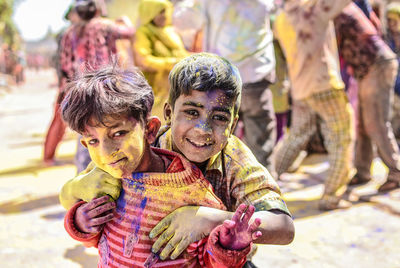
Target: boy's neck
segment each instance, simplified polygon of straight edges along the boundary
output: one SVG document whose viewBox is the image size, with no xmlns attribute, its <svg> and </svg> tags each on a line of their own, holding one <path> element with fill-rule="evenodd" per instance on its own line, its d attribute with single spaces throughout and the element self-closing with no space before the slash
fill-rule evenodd
<svg viewBox="0 0 400 268">
<path fill-rule="evenodd" d="M 137 170 L 137 172 L 145 172 L 162 173 L 166 172 L 167 168 L 162 158 L 152 150 L 151 149 L 149 145 L 142 158 L 142 160 L 140 166 Z"/>
</svg>

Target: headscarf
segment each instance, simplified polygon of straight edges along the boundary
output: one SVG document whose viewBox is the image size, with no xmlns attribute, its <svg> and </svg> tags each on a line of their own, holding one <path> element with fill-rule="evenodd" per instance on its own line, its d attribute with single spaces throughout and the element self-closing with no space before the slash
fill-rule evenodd
<svg viewBox="0 0 400 268">
<path fill-rule="evenodd" d="M 139 5 L 139 17 L 141 25 L 147 24 L 151 22 L 161 11 L 165 9 L 166 21 L 167 25 L 171 24 L 172 20 L 172 12 L 173 8 L 172 3 L 167 0 L 142 0 Z"/>
</svg>

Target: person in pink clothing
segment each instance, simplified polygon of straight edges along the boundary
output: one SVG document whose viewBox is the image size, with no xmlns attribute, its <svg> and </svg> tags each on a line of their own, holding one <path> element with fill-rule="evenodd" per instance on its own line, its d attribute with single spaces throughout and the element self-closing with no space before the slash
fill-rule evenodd
<svg viewBox="0 0 400 268">
<path fill-rule="evenodd" d="M 109 63 L 112 58 L 116 56 L 117 51 L 116 46 L 116 40 L 121 39 L 130 39 L 134 33 L 133 27 L 116 23 L 106 18 L 101 17 L 102 8 L 100 0 L 75 0 L 75 10 L 81 21 L 70 26 L 66 31 L 61 41 L 60 58 L 61 77 L 60 90 L 55 108 L 56 112 L 53 121 L 50 126 L 44 146 L 44 162 L 49 165 L 54 164 L 54 157 L 57 146 L 61 142 L 65 129 L 59 113 L 59 105 L 66 93 L 66 83 L 71 80 L 81 71 L 88 66 L 95 68 L 104 64 Z M 85 168 L 90 161 L 87 153 L 78 146 L 77 160 L 78 172 Z"/>
</svg>

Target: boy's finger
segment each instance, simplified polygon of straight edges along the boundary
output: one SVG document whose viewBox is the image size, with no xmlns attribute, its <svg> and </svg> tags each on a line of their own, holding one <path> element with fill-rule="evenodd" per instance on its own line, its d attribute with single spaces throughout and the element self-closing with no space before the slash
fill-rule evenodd
<svg viewBox="0 0 400 268">
<path fill-rule="evenodd" d="M 114 214 L 113 213 L 109 213 L 101 217 L 95 218 L 90 220 L 90 224 L 92 228 L 93 227 L 97 226 L 102 225 L 110 221 L 114 218 Z"/>
<path fill-rule="evenodd" d="M 151 231 L 149 235 L 149 236 L 152 240 L 155 236 L 156 237 L 162 232 L 169 227 L 171 220 L 172 217 L 170 215 L 172 214 L 169 214 L 160 221 Z"/>
<path fill-rule="evenodd" d="M 259 236 L 260 238 L 262 234 L 261 231 L 257 231 L 253 233 L 252 234 L 252 239 L 253 241 L 259 238 Z"/>
<path fill-rule="evenodd" d="M 167 242 L 174 236 L 174 233 L 172 232 L 170 233 L 167 229 L 165 232 L 161 234 L 161 235 L 156 241 L 153 245 L 152 248 L 152 252 L 156 253 L 160 251 L 161 247 Z"/>
<path fill-rule="evenodd" d="M 108 201 L 109 200 L 109 196 L 106 195 L 98 198 L 95 198 L 91 201 L 85 205 L 85 209 L 87 210 L 91 210 Z"/>
<path fill-rule="evenodd" d="M 254 213 L 255 209 L 256 208 L 252 205 L 248 206 L 248 207 L 242 219 L 242 223 L 243 222 L 247 223 L 250 219 Z"/>
<path fill-rule="evenodd" d="M 182 239 L 176 247 L 172 254 L 171 254 L 170 258 L 173 260 L 180 256 L 184 250 L 186 250 L 189 245 L 190 244 L 195 241 L 190 241 L 187 237 L 186 239 Z"/>
<path fill-rule="evenodd" d="M 89 232 L 92 233 L 98 233 L 102 230 L 102 226 L 92 226 L 94 227 L 89 227 Z"/>
<path fill-rule="evenodd" d="M 232 221 L 239 222 L 240 222 L 240 220 L 247 207 L 245 204 L 240 204 L 238 208 L 236 210 L 232 218 Z"/>
<path fill-rule="evenodd" d="M 170 241 L 169 239 L 169 241 L 160 254 L 160 258 L 163 260 L 165 260 L 176 247 L 182 239 L 182 238 L 175 235 Z"/>
<path fill-rule="evenodd" d="M 223 226 L 229 229 L 231 229 L 235 227 L 236 226 L 236 222 L 231 220 L 226 220 L 223 222 Z"/>
<path fill-rule="evenodd" d="M 106 212 L 115 208 L 116 207 L 115 202 L 108 202 L 93 209 L 88 212 L 87 213 L 88 217 L 90 218 L 94 218 Z"/>
<path fill-rule="evenodd" d="M 251 233 L 255 232 L 260 225 L 261 223 L 261 219 L 257 218 L 256 218 L 252 224 L 248 227 L 249 232 Z"/>
</svg>

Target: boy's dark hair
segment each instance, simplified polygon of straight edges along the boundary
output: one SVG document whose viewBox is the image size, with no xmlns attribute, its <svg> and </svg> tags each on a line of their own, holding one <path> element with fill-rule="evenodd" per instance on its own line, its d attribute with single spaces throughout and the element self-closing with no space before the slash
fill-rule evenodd
<svg viewBox="0 0 400 268">
<path fill-rule="evenodd" d="M 211 53 L 206 53 L 201 53 L 193 54 L 178 62 L 171 71 L 169 75 L 170 89 L 168 102 L 173 108 L 175 103 L 175 102 L 180 95 L 189 95 L 193 89 L 194 90 L 205 92 L 217 89 L 223 90 L 228 98 L 232 98 L 235 102 L 234 112 L 235 116 L 238 113 L 241 99 L 242 83 L 238 69 L 226 59 Z"/>
<path fill-rule="evenodd" d="M 63 120 L 74 130 L 79 133 L 84 133 L 92 118 L 106 127 L 104 120 L 106 116 L 111 116 L 117 118 L 123 116 L 132 117 L 140 122 L 144 123 L 148 116 L 150 115 L 154 100 L 154 97 L 152 89 L 142 74 L 138 69 L 123 70 L 115 64 L 104 66 L 97 70 L 84 72 L 76 79 L 68 84 L 66 89 L 68 93 L 63 101 L 61 105 Z"/>
</svg>

